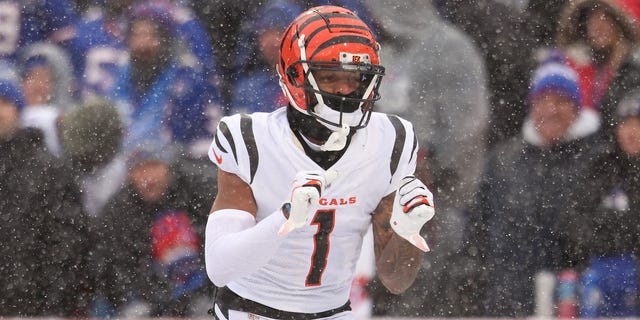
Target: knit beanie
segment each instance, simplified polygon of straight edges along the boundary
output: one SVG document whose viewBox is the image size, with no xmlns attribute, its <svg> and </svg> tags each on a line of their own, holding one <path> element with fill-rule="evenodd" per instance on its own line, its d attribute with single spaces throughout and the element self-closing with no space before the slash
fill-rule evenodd
<svg viewBox="0 0 640 320">
<path fill-rule="evenodd" d="M 18 84 L 10 79 L 0 79 L 0 99 L 5 100 L 11 103 L 13 103 L 20 113 L 24 109 L 25 103 L 23 94 Z"/>
<path fill-rule="evenodd" d="M 530 102 L 542 94 L 548 92 L 553 92 L 562 95 L 571 101 L 577 109 L 581 108 L 581 97 L 578 81 L 578 75 L 571 67 L 566 64 L 558 57 L 552 57 L 545 61 L 538 67 L 534 73 L 529 93 L 529 100 Z"/>
<path fill-rule="evenodd" d="M 162 141 L 158 138 L 151 138 L 143 140 L 137 141 L 134 145 L 125 150 L 127 157 L 127 164 L 129 169 L 133 168 L 142 162 L 153 161 L 163 162 L 171 166 L 175 161 L 177 152 L 176 148 L 173 144 Z"/>
<path fill-rule="evenodd" d="M 629 117 L 640 117 L 640 89 L 634 89 L 622 98 L 616 109 L 616 119 L 618 123 Z"/>
<path fill-rule="evenodd" d="M 97 164 L 105 163 L 109 161 L 120 151 L 124 129 L 120 116 L 116 108 L 111 102 L 101 99 L 95 99 L 77 107 L 64 114 L 60 122 L 61 138 L 64 154 L 68 157 L 72 159 L 87 161 Z"/>
</svg>

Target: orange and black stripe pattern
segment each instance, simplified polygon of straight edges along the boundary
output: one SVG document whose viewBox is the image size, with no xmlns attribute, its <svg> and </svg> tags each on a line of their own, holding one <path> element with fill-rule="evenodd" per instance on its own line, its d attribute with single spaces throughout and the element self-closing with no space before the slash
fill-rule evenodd
<svg viewBox="0 0 640 320">
<path fill-rule="evenodd" d="M 352 12 L 344 8 L 333 6 L 323 6 L 310 9 L 302 14 L 291 23 L 284 35 L 281 42 L 281 63 L 283 68 L 301 59 L 297 42 L 301 35 L 305 34 L 305 44 L 307 55 L 306 60 L 329 61 L 338 61 L 338 51 L 349 51 L 353 53 L 375 53 L 379 48 L 368 26 Z M 378 64 L 377 54 L 372 54 L 372 64 Z"/>
<path fill-rule="evenodd" d="M 350 10 L 336 6 L 321 6 L 307 10 L 296 18 L 289 26 L 283 35 L 280 45 L 280 63 L 278 72 L 298 106 L 305 106 L 304 89 L 294 86 L 304 82 L 305 75 L 301 61 L 326 62 L 339 62 L 341 53 L 346 52 L 355 55 L 354 59 L 358 59 L 362 55 L 369 55 L 371 64 L 379 64 L 378 50 L 379 46 L 368 26 Z M 299 41 L 303 37 L 304 42 L 302 50 Z M 351 61 L 356 63 L 361 61 Z"/>
</svg>

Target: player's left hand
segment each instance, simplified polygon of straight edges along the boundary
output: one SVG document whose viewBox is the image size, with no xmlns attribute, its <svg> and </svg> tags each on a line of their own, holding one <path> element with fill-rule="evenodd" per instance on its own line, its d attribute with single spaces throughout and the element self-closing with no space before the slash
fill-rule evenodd
<svg viewBox="0 0 640 320">
<path fill-rule="evenodd" d="M 430 251 L 425 239 L 420 235 L 420 231 L 423 225 L 428 221 L 433 218 L 435 211 L 433 201 L 433 195 L 428 189 L 420 180 L 413 176 L 407 176 L 402 179 L 400 188 L 396 191 L 390 223 L 393 230 L 400 236 L 424 252 Z"/>
</svg>

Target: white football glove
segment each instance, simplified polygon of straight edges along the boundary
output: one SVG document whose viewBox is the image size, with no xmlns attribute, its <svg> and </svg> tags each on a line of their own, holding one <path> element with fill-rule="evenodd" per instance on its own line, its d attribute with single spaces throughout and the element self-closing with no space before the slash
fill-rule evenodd
<svg viewBox="0 0 640 320">
<path fill-rule="evenodd" d="M 317 171 L 304 171 L 298 172 L 294 180 L 289 201 L 290 207 L 285 203 L 283 209 L 289 208 L 289 216 L 287 220 L 278 231 L 278 235 L 282 236 L 287 234 L 293 230 L 301 227 L 307 224 L 309 218 L 309 214 L 315 212 L 319 205 L 319 200 L 325 190 L 337 176 L 336 170 L 330 170 L 325 173 Z"/>
<path fill-rule="evenodd" d="M 435 213 L 432 194 L 424 184 L 418 179 L 412 176 L 407 176 L 402 179 L 400 188 L 396 191 L 390 222 L 392 229 L 400 236 L 421 250 L 427 252 L 430 250 L 424 238 L 420 235 L 420 231 L 423 225 L 433 217 Z"/>
</svg>

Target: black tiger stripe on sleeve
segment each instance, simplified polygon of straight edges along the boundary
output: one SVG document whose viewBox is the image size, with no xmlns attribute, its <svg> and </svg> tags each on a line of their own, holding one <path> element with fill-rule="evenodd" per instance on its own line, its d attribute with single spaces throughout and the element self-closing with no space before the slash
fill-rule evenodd
<svg viewBox="0 0 640 320">
<path fill-rule="evenodd" d="M 404 144 L 406 136 L 406 130 L 404 126 L 398 117 L 394 115 L 387 115 L 396 132 L 396 137 L 393 148 L 391 156 L 390 167 L 391 177 L 395 174 L 404 148 Z"/>
<path fill-rule="evenodd" d="M 242 113 L 240 123 L 241 133 L 246 147 L 249 158 L 250 172 L 250 183 L 252 183 L 258 167 L 259 161 L 259 155 L 252 126 L 252 118 L 248 115 Z"/>
<path fill-rule="evenodd" d="M 217 133 L 215 136 L 214 134 L 214 141 L 218 149 L 223 152 L 226 153 L 228 152 L 222 145 L 219 140 Z"/>
<path fill-rule="evenodd" d="M 229 144 L 235 160 L 237 164 L 238 163 L 238 159 L 234 140 L 232 135 L 227 125 L 224 121 L 220 121 L 219 125 L 219 129 L 222 133 Z M 221 145 L 219 142 L 218 136 L 216 134 L 214 140 L 216 144 L 216 145 L 221 151 L 226 152 L 227 152 Z"/>
<path fill-rule="evenodd" d="M 417 138 L 415 134 L 415 132 L 413 132 L 413 144 L 409 160 L 410 163 L 416 150 L 418 146 L 418 142 Z"/>
</svg>

